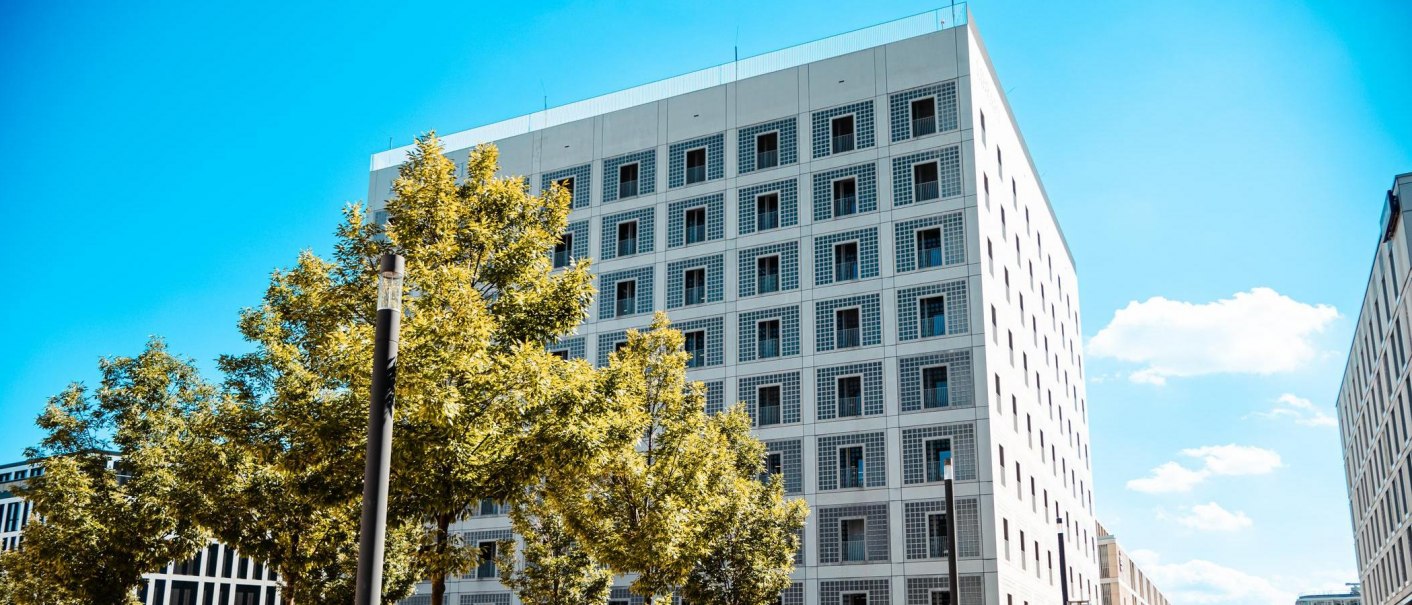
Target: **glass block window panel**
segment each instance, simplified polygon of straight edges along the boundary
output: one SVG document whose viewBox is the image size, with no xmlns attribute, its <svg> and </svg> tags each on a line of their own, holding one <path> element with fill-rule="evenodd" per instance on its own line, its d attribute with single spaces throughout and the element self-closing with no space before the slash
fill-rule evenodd
<svg viewBox="0 0 1412 605">
<path fill-rule="evenodd" d="M 842 410 L 855 406 L 855 396 L 844 383 L 852 380 L 861 387 L 861 400 L 856 401 L 859 408 L 859 415 L 878 415 L 883 413 L 884 409 L 882 362 L 865 362 L 844 365 L 815 368 L 815 381 L 816 417 L 819 420 L 829 420 L 843 415 Z"/>
<path fill-rule="evenodd" d="M 603 160 L 603 177 L 604 183 L 602 195 L 604 204 L 622 199 L 655 193 L 655 166 L 656 155 L 655 150 L 649 149 Z"/>
<path fill-rule="evenodd" d="M 893 206 L 899 206 L 962 195 L 961 155 L 959 144 L 946 147 L 893 158 L 892 162 L 893 184 Z M 919 187 L 918 183 L 934 183 L 934 185 L 926 184 Z"/>
<path fill-rule="evenodd" d="M 685 335 L 697 334 L 698 336 L 688 338 L 689 342 L 694 338 L 699 340 L 686 343 L 688 351 L 694 354 L 688 365 L 692 368 L 718 366 L 724 362 L 723 351 L 723 331 L 724 319 L 720 317 L 705 318 L 674 323 L 673 328 L 680 330 Z M 702 355 L 695 355 L 699 351 Z"/>
<path fill-rule="evenodd" d="M 879 503 L 822 508 L 818 513 L 820 526 L 819 540 L 820 564 L 883 562 L 888 561 L 887 528 L 887 504 Z"/>
<path fill-rule="evenodd" d="M 599 367 L 606 367 L 609 363 L 611 355 L 627 343 L 627 330 L 613 332 L 599 333 L 596 337 L 597 341 L 596 356 L 596 365 Z"/>
<path fill-rule="evenodd" d="M 706 399 L 705 408 L 706 413 L 711 414 L 715 414 L 724 411 L 724 381 L 711 381 L 704 383 Z"/>
<path fill-rule="evenodd" d="M 945 558 L 934 554 L 929 534 L 931 529 L 929 518 L 938 513 L 944 515 L 946 509 L 944 499 L 904 502 L 903 511 L 906 535 L 906 556 L 908 560 Z M 947 529 L 956 529 L 958 558 L 981 557 L 981 542 L 979 528 L 978 501 L 974 498 L 955 498 L 956 521 L 947 523 Z"/>
<path fill-rule="evenodd" d="M 786 439 L 786 440 L 764 441 L 765 449 L 769 455 L 778 455 L 782 477 L 786 494 L 797 494 L 802 493 L 802 442 L 798 439 Z"/>
<path fill-rule="evenodd" d="M 825 491 L 839 489 L 840 452 L 842 447 L 863 446 L 863 486 L 871 488 L 878 487 L 886 487 L 886 475 L 885 460 L 886 456 L 885 433 L 881 432 L 822 436 L 817 438 L 817 447 L 818 491 Z"/>
<path fill-rule="evenodd" d="M 973 388 L 971 354 L 969 348 L 964 348 L 901 358 L 898 362 L 898 375 L 899 403 L 902 412 L 912 412 L 926 409 L 927 396 L 923 369 L 933 367 L 945 367 L 944 382 L 946 407 L 973 407 Z M 934 372 L 933 381 L 938 376 Z"/>
<path fill-rule="evenodd" d="M 588 207 L 591 202 L 591 164 L 584 165 L 552 171 L 541 175 L 541 191 L 547 191 L 553 183 L 558 183 L 571 191 L 572 208 L 579 208 Z"/>
<path fill-rule="evenodd" d="M 965 234 L 963 213 L 958 211 L 944 214 L 897 222 L 894 226 L 894 249 L 895 269 L 899 273 L 908 271 L 961 264 L 965 263 Z"/>
<path fill-rule="evenodd" d="M 816 351 L 822 352 L 843 348 L 840 338 L 852 338 L 857 344 L 853 346 L 876 346 L 881 344 L 880 294 L 868 294 L 815 302 Z M 838 324 L 838 310 L 851 309 L 855 311 L 854 317 L 858 323 L 852 328 Z M 850 333 L 840 332 L 849 329 L 854 330 Z"/>
<path fill-rule="evenodd" d="M 797 213 L 798 183 L 796 179 L 790 179 L 746 187 L 738 191 L 738 233 L 743 235 L 775 228 L 796 226 L 798 222 Z"/>
<path fill-rule="evenodd" d="M 950 605 L 985 605 L 984 588 L 984 580 L 981 575 L 961 574 L 957 579 L 960 596 L 959 601 L 949 600 L 949 579 L 945 576 L 910 576 L 906 578 L 906 586 L 907 594 L 906 605 L 936 605 L 943 603 Z"/>
<path fill-rule="evenodd" d="M 811 118 L 813 140 L 812 145 L 813 157 L 817 159 L 838 153 L 873 147 L 875 143 L 874 106 L 873 101 L 869 100 L 852 104 L 813 112 Z"/>
<path fill-rule="evenodd" d="M 669 145 L 669 189 L 722 178 L 724 174 L 724 135 L 720 133 Z"/>
<path fill-rule="evenodd" d="M 512 601 L 512 593 L 507 591 L 499 592 L 477 592 L 460 594 L 458 604 L 460 605 L 511 605 Z"/>
<path fill-rule="evenodd" d="M 897 290 L 896 296 L 898 315 L 898 341 L 907 341 L 934 336 L 948 336 L 967 333 L 969 329 L 967 314 L 967 286 L 965 280 L 954 280 L 946 282 Z M 931 312 L 939 310 L 935 306 L 937 298 L 941 298 L 940 319 Z M 924 324 L 928 319 L 935 323 Z M 935 333 L 939 327 L 941 333 Z"/>
<path fill-rule="evenodd" d="M 464 544 L 480 546 L 484 553 L 484 548 L 488 545 L 493 549 L 495 543 L 501 540 L 508 540 L 514 538 L 510 529 L 497 529 L 495 530 L 486 530 L 462 532 L 461 537 Z M 480 574 L 491 570 L 478 568 L 473 568 L 462 578 L 471 580 L 480 579 L 490 579 L 495 576 L 484 576 Z"/>
<path fill-rule="evenodd" d="M 803 584 L 799 582 L 795 582 L 787 589 L 781 593 L 779 605 L 804 605 L 804 593 Z"/>
<path fill-rule="evenodd" d="M 673 248 L 705 241 L 724 239 L 724 196 L 720 193 L 671 203 L 668 207 L 668 247 Z M 693 234 L 690 229 L 698 229 Z"/>
<path fill-rule="evenodd" d="M 857 279 L 866 279 L 878 276 L 878 243 L 877 228 L 871 227 L 866 229 L 816 236 L 815 241 L 815 286 L 826 285 L 836 281 L 836 258 L 835 245 L 852 241 L 857 243 L 856 263 Z"/>
<path fill-rule="evenodd" d="M 561 339 L 547 348 L 551 352 L 558 354 L 565 359 L 586 359 L 586 339 L 583 337 L 571 337 Z"/>
<path fill-rule="evenodd" d="M 869 213 L 877 210 L 877 188 L 876 165 L 872 162 L 838 168 L 818 173 L 812 174 L 813 212 L 815 221 L 823 221 L 835 218 L 839 210 L 850 211 L 846 214 Z"/>
<path fill-rule="evenodd" d="M 897 142 L 911 138 L 939 132 L 949 132 L 958 128 L 957 115 L 957 97 L 955 80 L 894 93 L 889 99 L 891 140 Z M 931 114 L 930 124 L 926 118 L 929 110 Z"/>
<path fill-rule="evenodd" d="M 738 173 L 744 174 L 760 170 L 797 163 L 797 122 L 795 118 L 790 118 L 744 127 L 738 130 Z"/>
<path fill-rule="evenodd" d="M 588 258 L 589 240 L 589 220 L 569 223 L 564 234 L 551 253 L 552 267 L 557 268 L 566 267 L 579 259 Z"/>
<path fill-rule="evenodd" d="M 737 395 L 746 406 L 756 426 L 764 426 L 778 424 L 790 424 L 800 422 L 800 376 L 798 372 L 786 372 L 781 373 L 738 378 Z"/>
<path fill-rule="evenodd" d="M 680 260 L 668 263 L 667 270 L 667 295 L 666 308 L 673 309 L 693 304 L 701 304 L 719 302 L 723 299 L 724 255 L 717 254 Z M 692 282 L 693 273 L 699 281 Z"/>
<path fill-rule="evenodd" d="M 889 605 L 889 599 L 890 579 L 844 579 L 840 580 L 820 580 L 819 585 L 819 605 Z"/>
<path fill-rule="evenodd" d="M 799 355 L 799 306 L 787 306 L 745 312 L 738 314 L 738 361 L 742 362 L 753 361 L 759 357 L 760 325 L 772 319 L 778 327 L 779 338 L 778 345 L 778 356 L 784 357 Z M 773 328 L 766 328 L 765 337 L 773 337 Z"/>
<path fill-rule="evenodd" d="M 971 481 L 976 479 L 975 428 L 971 423 L 953 423 L 930 426 L 903 429 L 902 448 L 904 485 L 928 483 L 928 443 L 940 438 L 945 438 L 949 441 L 955 481 Z"/>
<path fill-rule="evenodd" d="M 648 207 L 604 216 L 601 222 L 601 244 L 600 257 L 605 260 L 633 254 L 645 254 L 653 251 L 654 229 L 654 216 L 655 208 Z M 633 223 L 633 226 L 623 226 L 627 223 Z"/>
<path fill-rule="evenodd" d="M 611 301 L 600 301 L 599 320 L 628 315 L 653 312 L 653 266 L 644 267 L 606 273 L 599 276 L 599 292 L 612 293 L 615 298 Z M 621 282 L 632 282 L 631 286 L 619 287 Z"/>
<path fill-rule="evenodd" d="M 788 242 L 744 249 L 738 253 L 738 297 L 747 297 L 779 291 L 793 290 L 798 288 L 798 241 Z"/>
</svg>

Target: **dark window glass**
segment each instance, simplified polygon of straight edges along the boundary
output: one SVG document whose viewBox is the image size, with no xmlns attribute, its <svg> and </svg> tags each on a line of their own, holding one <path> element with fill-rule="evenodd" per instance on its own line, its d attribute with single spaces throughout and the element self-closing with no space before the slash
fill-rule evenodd
<svg viewBox="0 0 1412 605">
<path fill-rule="evenodd" d="M 837 416 L 842 417 L 860 416 L 862 412 L 862 379 L 859 375 L 837 378 Z"/>
<path fill-rule="evenodd" d="M 946 464 L 951 458 L 951 448 L 949 439 L 933 439 L 925 442 L 927 481 L 941 481 L 945 479 L 944 473 Z"/>
<path fill-rule="evenodd" d="M 835 281 L 845 281 L 858 279 L 857 242 L 850 242 L 834 246 L 834 274 Z"/>
<path fill-rule="evenodd" d="M 569 266 L 573 242 L 573 235 L 570 233 L 564 233 L 554 247 L 553 258 L 553 268 L 559 268 Z"/>
<path fill-rule="evenodd" d="M 626 256 L 636 254 L 638 249 L 637 240 L 638 226 L 636 221 L 630 221 L 617 224 L 617 256 Z"/>
<path fill-rule="evenodd" d="M 685 342 L 684 349 L 692 357 L 688 358 L 687 367 L 700 367 L 704 366 L 705 362 L 706 335 L 705 331 L 692 331 L 685 334 Z"/>
<path fill-rule="evenodd" d="M 706 270 L 703 268 L 697 268 L 686 271 L 684 278 L 684 304 L 688 305 L 703 304 L 706 300 Z"/>
<path fill-rule="evenodd" d="M 496 579 L 498 575 L 495 559 L 496 553 L 496 543 L 492 541 L 488 541 L 479 543 L 480 557 L 480 563 L 476 569 L 476 577 L 480 579 Z"/>
<path fill-rule="evenodd" d="M 690 184 L 702 182 L 706 180 L 707 156 L 705 149 L 696 149 L 687 151 L 686 156 L 686 183 Z"/>
<path fill-rule="evenodd" d="M 707 236 L 707 214 L 705 208 L 694 208 L 686 211 L 685 216 L 685 239 L 687 244 L 691 244 L 705 241 Z"/>
<path fill-rule="evenodd" d="M 856 180 L 852 178 L 833 181 L 833 215 L 837 217 L 855 214 L 857 210 Z"/>
<path fill-rule="evenodd" d="M 927 98 L 914 100 L 911 104 L 911 130 L 914 137 L 936 133 L 936 106 L 934 97 Z"/>
<path fill-rule="evenodd" d="M 938 267 L 942 265 L 942 255 L 941 232 L 940 228 L 933 228 L 916 232 L 917 264 L 918 268 L 925 268 Z"/>
<path fill-rule="evenodd" d="M 932 514 L 927 517 L 928 556 L 932 558 L 939 558 L 946 557 L 948 552 L 948 541 L 947 536 L 948 529 L 945 514 Z M 945 593 L 932 593 L 936 595 Z"/>
<path fill-rule="evenodd" d="M 639 191 L 638 182 L 639 166 L 636 162 L 619 166 L 618 198 L 625 198 L 637 196 Z"/>
<path fill-rule="evenodd" d="M 631 280 L 618 282 L 615 287 L 615 316 L 623 316 L 635 313 L 636 306 L 635 291 L 635 281 Z"/>
<path fill-rule="evenodd" d="M 859 309 L 844 309 L 836 311 L 835 323 L 836 335 L 835 342 L 837 348 L 848 348 L 860 346 Z"/>
<path fill-rule="evenodd" d="M 913 176 L 914 196 L 917 201 L 923 201 L 939 199 L 938 173 L 938 166 L 936 161 L 913 165 Z"/>
<path fill-rule="evenodd" d="M 833 153 L 838 153 L 850 151 L 855 148 L 854 133 L 854 118 L 851 114 L 833 119 L 831 126 L 832 139 L 831 141 Z"/>
<path fill-rule="evenodd" d="M 772 168 L 778 165 L 778 133 L 771 132 L 757 136 L 756 141 L 756 169 Z"/>
<path fill-rule="evenodd" d="M 839 486 L 845 488 L 863 487 L 864 483 L 864 469 L 863 446 L 851 446 L 839 449 Z"/>
<path fill-rule="evenodd" d="M 921 337 L 927 337 L 940 336 L 946 333 L 944 297 L 938 296 L 919 300 L 921 326 Z"/>
<path fill-rule="evenodd" d="M 566 190 L 571 200 L 574 193 L 575 179 L 571 177 L 555 181 L 558 185 Z"/>
<path fill-rule="evenodd" d="M 757 323 L 757 345 L 759 358 L 771 358 L 780 356 L 780 324 L 779 320 L 769 320 Z"/>
<path fill-rule="evenodd" d="M 756 202 L 756 231 L 777 228 L 779 225 L 778 209 L 779 201 L 779 197 L 777 193 L 769 193 L 757 197 Z"/>
<path fill-rule="evenodd" d="M 759 388 L 757 392 L 757 404 L 758 410 L 757 423 L 761 426 L 779 424 L 781 420 L 781 387 L 777 385 L 772 385 Z"/>
<path fill-rule="evenodd" d="M 842 559 L 847 562 L 861 562 L 866 560 L 866 528 L 864 519 L 848 519 L 840 521 L 840 537 L 842 549 Z"/>
<path fill-rule="evenodd" d="M 779 256 L 767 256 L 757 258 L 757 291 L 761 294 L 776 292 L 779 290 Z"/>
<path fill-rule="evenodd" d="M 922 382 L 924 407 L 928 408 L 945 407 L 949 406 L 949 395 L 947 387 L 947 368 L 943 366 L 929 367 L 922 370 Z"/>
</svg>

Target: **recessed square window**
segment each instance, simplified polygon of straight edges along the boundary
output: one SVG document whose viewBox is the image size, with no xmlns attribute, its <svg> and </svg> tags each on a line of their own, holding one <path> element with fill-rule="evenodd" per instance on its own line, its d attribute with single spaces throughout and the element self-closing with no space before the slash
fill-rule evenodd
<svg viewBox="0 0 1412 605">
<path fill-rule="evenodd" d="M 931 482 L 944 481 L 945 477 L 945 470 L 952 457 L 950 439 L 933 439 L 925 442 L 924 447 L 926 462 L 927 481 Z"/>
<path fill-rule="evenodd" d="M 944 336 L 946 332 L 944 297 L 940 296 L 923 298 L 918 301 L 922 337 Z"/>
<path fill-rule="evenodd" d="M 838 349 L 857 347 L 861 345 L 859 309 L 855 308 L 836 310 L 835 315 L 835 345 Z"/>
<path fill-rule="evenodd" d="M 638 249 L 638 225 L 636 221 L 628 221 L 617 224 L 617 256 L 629 256 L 637 253 Z"/>
<path fill-rule="evenodd" d="M 847 178 L 834 181 L 832 187 L 833 216 L 837 217 L 855 214 L 857 210 L 857 183 L 855 178 Z"/>
<path fill-rule="evenodd" d="M 571 177 L 567 177 L 556 181 L 558 185 L 567 191 L 571 200 L 572 200 L 575 188 L 575 178 Z"/>
<path fill-rule="evenodd" d="M 841 447 L 838 454 L 839 472 L 839 487 L 844 488 L 853 488 L 864 487 L 864 447 L 860 445 Z"/>
<path fill-rule="evenodd" d="M 621 317 L 635 313 L 636 305 L 636 282 L 633 280 L 618 281 L 615 287 L 615 316 Z"/>
<path fill-rule="evenodd" d="M 949 406 L 948 374 L 946 366 L 936 366 L 922 369 L 922 376 L 923 402 L 924 408 L 940 408 Z"/>
<path fill-rule="evenodd" d="M 936 122 L 936 102 L 933 96 L 912 101 L 910 105 L 911 115 L 911 131 L 913 137 L 917 137 L 932 134 L 937 131 Z"/>
<path fill-rule="evenodd" d="M 842 560 L 846 562 L 866 562 L 866 524 L 864 519 L 847 519 L 840 521 L 840 539 L 842 550 Z M 845 595 L 843 602 L 847 605 L 853 605 L 859 601 L 849 600 L 849 597 L 857 597 L 866 595 Z M 866 603 L 866 599 L 862 603 Z"/>
<path fill-rule="evenodd" d="M 559 268 L 566 267 L 570 264 L 573 241 L 573 237 L 572 233 L 564 233 L 554 247 L 553 256 L 553 268 Z"/>
<path fill-rule="evenodd" d="M 637 196 L 639 190 L 638 183 L 639 167 L 639 163 L 629 163 L 619 167 L 618 198 L 627 198 Z"/>
<path fill-rule="evenodd" d="M 768 229 L 773 229 L 779 227 L 779 194 L 773 192 L 758 196 L 756 199 L 756 231 L 762 231 Z"/>
<path fill-rule="evenodd" d="M 779 256 L 772 255 L 757 258 L 757 293 L 762 294 L 770 293 L 779 291 L 780 286 L 779 279 Z"/>
<path fill-rule="evenodd" d="M 757 327 L 757 358 L 770 358 L 779 357 L 781 353 L 780 344 L 780 321 L 775 319 L 758 322 Z"/>
<path fill-rule="evenodd" d="M 686 153 L 686 184 L 692 184 L 706 181 L 707 165 L 707 151 L 703 148 L 688 150 Z"/>
<path fill-rule="evenodd" d="M 858 279 L 858 244 L 854 242 L 848 242 L 835 245 L 834 250 L 834 281 L 848 281 Z"/>
<path fill-rule="evenodd" d="M 919 269 L 938 267 L 942 266 L 942 241 L 940 228 L 923 229 L 916 232 L 916 243 L 917 265 Z"/>
<path fill-rule="evenodd" d="M 862 377 L 858 376 L 838 377 L 836 384 L 837 417 L 853 417 L 862 415 Z"/>
<path fill-rule="evenodd" d="M 913 179 L 914 197 L 917 202 L 939 199 L 938 167 L 936 162 L 927 162 L 913 166 Z"/>
<path fill-rule="evenodd" d="M 706 332 L 703 330 L 697 330 L 684 333 L 685 344 L 684 349 L 690 356 L 687 363 L 687 367 L 704 367 L 706 359 Z"/>
<path fill-rule="evenodd" d="M 705 208 L 692 208 L 685 211 L 685 236 L 686 244 L 691 244 L 705 241 L 707 237 L 707 212 Z"/>
<path fill-rule="evenodd" d="M 855 148 L 854 131 L 854 115 L 846 115 L 835 118 L 831 121 L 831 145 L 832 153 L 839 153 L 851 151 Z"/>
<path fill-rule="evenodd" d="M 684 279 L 683 305 L 689 305 L 703 304 L 706 300 L 706 268 L 694 268 L 685 272 Z"/>
<path fill-rule="evenodd" d="M 778 132 L 772 132 L 759 135 L 756 138 L 756 168 L 761 169 L 772 168 L 779 165 L 779 152 L 778 148 L 779 136 Z"/>
<path fill-rule="evenodd" d="M 781 387 L 778 385 L 762 386 L 757 391 L 757 425 L 762 426 L 779 424 L 781 420 Z"/>
</svg>

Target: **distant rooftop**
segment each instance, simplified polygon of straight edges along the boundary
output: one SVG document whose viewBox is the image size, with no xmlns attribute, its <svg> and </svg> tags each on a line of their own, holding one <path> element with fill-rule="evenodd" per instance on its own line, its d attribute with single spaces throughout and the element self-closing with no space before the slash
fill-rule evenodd
<svg viewBox="0 0 1412 605">
<path fill-rule="evenodd" d="M 634 87 L 555 107 L 440 137 L 446 150 L 456 150 L 651 102 L 866 49 L 966 24 L 969 20 L 965 2 L 953 5 L 754 56 Z M 413 147 L 408 145 L 373 154 L 371 165 L 373 171 L 400 165 Z"/>
</svg>

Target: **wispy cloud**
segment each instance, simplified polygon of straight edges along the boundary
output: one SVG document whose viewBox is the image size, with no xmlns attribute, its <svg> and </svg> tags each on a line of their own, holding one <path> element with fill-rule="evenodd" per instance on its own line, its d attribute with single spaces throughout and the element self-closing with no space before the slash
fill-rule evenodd
<svg viewBox="0 0 1412 605">
<path fill-rule="evenodd" d="M 1109 324 L 1090 340 L 1088 348 L 1093 356 L 1141 364 L 1141 368 L 1129 374 L 1129 380 L 1162 386 L 1170 378 L 1222 373 L 1269 374 L 1299 370 L 1315 360 L 1319 351 L 1312 338 L 1325 330 L 1338 315 L 1337 309 L 1329 305 L 1300 303 L 1271 289 L 1262 287 L 1235 294 L 1230 298 L 1207 303 L 1194 303 L 1154 297 L 1142 302 L 1134 301 L 1116 312 Z"/>
<path fill-rule="evenodd" d="M 1134 550 L 1129 554 L 1135 563 L 1158 585 L 1170 600 L 1177 603 L 1214 604 L 1260 603 L 1264 604 L 1289 603 L 1296 599 L 1296 595 L 1279 589 L 1268 579 L 1202 559 L 1194 559 L 1180 563 L 1163 563 L 1157 553 L 1149 550 Z"/>
<path fill-rule="evenodd" d="M 1274 401 L 1274 407 L 1267 411 L 1253 413 L 1249 416 L 1274 420 L 1288 419 L 1300 425 L 1314 427 L 1333 427 L 1337 425 L 1336 419 L 1332 416 L 1327 414 L 1311 401 L 1286 392 Z"/>
<path fill-rule="evenodd" d="M 1259 447 L 1230 444 L 1218 446 L 1206 446 L 1182 450 L 1180 454 L 1201 460 L 1202 466 L 1192 469 L 1172 460 L 1154 468 L 1149 476 L 1128 481 L 1126 485 L 1129 490 L 1152 494 L 1186 492 L 1212 476 L 1234 476 L 1267 474 L 1282 466 L 1282 460 L 1277 452 Z"/>
<path fill-rule="evenodd" d="M 1184 526 L 1201 531 L 1222 532 L 1232 532 L 1250 527 L 1254 524 L 1251 518 L 1241 511 L 1232 512 L 1227 510 L 1215 502 L 1191 506 L 1185 514 L 1176 518 L 1176 522 Z"/>
</svg>

